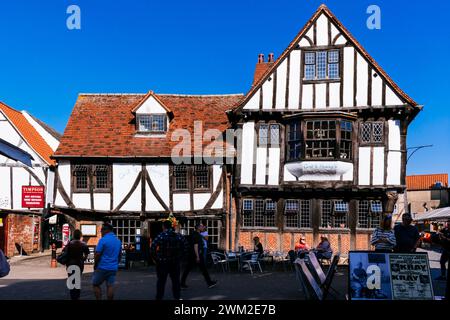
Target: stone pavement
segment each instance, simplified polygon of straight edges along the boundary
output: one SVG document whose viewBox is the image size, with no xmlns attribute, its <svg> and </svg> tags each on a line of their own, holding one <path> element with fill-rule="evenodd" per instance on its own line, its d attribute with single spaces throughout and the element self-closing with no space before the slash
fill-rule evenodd
<svg viewBox="0 0 450 320">
<path fill-rule="evenodd" d="M 225 273 L 209 269 L 213 279 L 217 279 L 219 283 L 217 287 L 208 289 L 199 271 L 193 271 L 188 278 L 189 289 L 182 292 L 182 298 L 188 300 L 214 300 L 223 299 L 252 300 L 293 300 L 304 299 L 303 293 L 299 291 L 299 285 L 293 271 L 273 270 L 269 267 L 264 267 L 265 272 L 253 275 L 247 273 L 238 273 L 234 271 L 230 273 Z M 7 277 L 0 279 L 0 300 L 10 299 L 15 300 L 65 300 L 69 299 L 66 283 L 66 277 L 65 268 L 60 265 L 55 269 L 50 269 L 50 256 L 42 256 L 16 260 L 11 266 L 11 273 Z M 136 266 L 129 270 L 119 270 L 117 277 L 116 299 L 123 300 L 147 300 L 154 299 L 156 291 L 156 275 L 153 267 Z M 340 266 L 333 282 L 333 286 L 340 294 L 339 299 L 344 299 L 348 289 L 347 284 L 347 266 Z M 88 300 L 95 299 L 91 288 L 92 266 L 87 265 L 83 274 L 81 299 Z M 439 251 L 428 250 L 433 279 L 439 275 L 439 259 L 440 255 Z M 445 281 L 433 281 L 435 295 L 442 296 L 445 290 Z M 169 279 L 166 289 L 166 299 L 172 299 Z"/>
</svg>

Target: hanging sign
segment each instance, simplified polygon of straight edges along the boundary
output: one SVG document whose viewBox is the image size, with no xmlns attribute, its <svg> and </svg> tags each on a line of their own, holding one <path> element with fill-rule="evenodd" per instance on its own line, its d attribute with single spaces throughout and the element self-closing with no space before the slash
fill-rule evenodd
<svg viewBox="0 0 450 320">
<path fill-rule="evenodd" d="M 44 186 L 22 186 L 22 207 L 25 208 L 44 208 L 45 206 Z"/>
</svg>

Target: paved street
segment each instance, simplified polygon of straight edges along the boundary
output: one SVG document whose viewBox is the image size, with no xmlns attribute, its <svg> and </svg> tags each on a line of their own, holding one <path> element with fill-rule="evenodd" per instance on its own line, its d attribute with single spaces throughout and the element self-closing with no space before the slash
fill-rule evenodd
<svg viewBox="0 0 450 320">
<path fill-rule="evenodd" d="M 239 299 L 259 300 L 272 299 L 296 300 L 304 298 L 303 294 L 298 290 L 299 286 L 293 271 L 285 271 L 281 269 L 273 271 L 268 266 L 263 273 L 252 276 L 248 273 L 224 273 L 211 270 L 212 277 L 218 280 L 219 284 L 216 288 L 207 289 L 203 279 L 198 271 L 192 272 L 188 282 L 190 288 L 182 292 L 182 298 L 190 300 Z M 68 293 L 65 283 L 66 276 L 64 267 L 60 266 L 54 270 L 50 268 L 50 256 L 41 257 L 13 262 L 10 275 L 0 280 L 0 299 L 18 299 L 22 300 L 49 299 L 53 300 L 68 299 Z M 156 274 L 153 267 L 146 268 L 142 266 L 137 266 L 132 269 L 119 271 L 117 278 L 117 285 L 116 298 L 125 300 L 132 299 L 153 299 L 155 295 Z M 344 299 L 347 292 L 347 277 L 346 266 L 340 266 L 332 286 L 341 293 L 339 299 Z M 92 274 L 92 266 L 87 266 L 82 281 L 82 299 L 95 299 L 90 284 Z M 433 279 L 439 275 L 439 252 L 429 251 Z M 434 281 L 435 295 L 443 295 L 445 288 L 445 281 Z M 172 299 L 169 280 L 166 291 L 166 298 Z"/>
</svg>

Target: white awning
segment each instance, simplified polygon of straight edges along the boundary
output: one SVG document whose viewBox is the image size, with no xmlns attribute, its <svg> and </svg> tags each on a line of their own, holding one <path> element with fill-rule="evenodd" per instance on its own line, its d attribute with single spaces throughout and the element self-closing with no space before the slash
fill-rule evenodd
<svg viewBox="0 0 450 320">
<path fill-rule="evenodd" d="M 436 209 L 420 214 L 416 214 L 414 220 L 417 221 L 430 220 L 435 221 L 450 220 L 450 207 L 446 207 L 442 208 Z"/>
</svg>

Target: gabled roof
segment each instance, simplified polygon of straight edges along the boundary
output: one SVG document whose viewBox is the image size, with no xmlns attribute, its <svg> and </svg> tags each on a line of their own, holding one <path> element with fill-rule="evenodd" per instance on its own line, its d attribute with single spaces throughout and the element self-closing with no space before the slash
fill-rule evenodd
<svg viewBox="0 0 450 320">
<path fill-rule="evenodd" d="M 15 128 L 22 137 L 25 142 L 49 165 L 54 165 L 55 161 L 49 157 L 53 154 L 53 151 L 49 145 L 41 135 L 37 131 L 28 121 L 22 113 L 12 108 L 1 102 L 0 103 L 0 109 L 6 117 Z"/>
<path fill-rule="evenodd" d="M 151 97 L 152 97 L 165 109 L 167 113 L 171 114 L 172 112 L 154 93 L 153 91 L 149 91 L 136 106 L 137 107 L 133 108 L 132 113 L 134 113 Z"/>
<path fill-rule="evenodd" d="M 424 175 L 412 175 L 406 177 L 407 189 L 408 191 L 417 190 L 430 190 L 434 188 L 437 182 L 441 183 L 443 188 L 448 188 L 448 174 L 426 174 Z"/>
<path fill-rule="evenodd" d="M 288 55 L 297 45 L 303 36 L 305 36 L 309 29 L 322 14 L 326 15 L 334 25 L 342 34 L 355 48 L 361 54 L 366 58 L 369 63 L 378 74 L 391 86 L 395 93 L 396 93 L 410 105 L 413 107 L 419 106 L 416 102 L 404 92 L 400 88 L 378 64 L 344 26 L 330 10 L 326 5 L 322 4 L 287 47 L 273 65 L 266 70 L 263 76 L 261 76 L 257 82 L 253 84 L 249 91 L 235 109 L 236 110 L 242 108 L 243 105 L 248 102 L 251 98 L 268 78 L 272 73 L 283 61 Z"/>
<path fill-rule="evenodd" d="M 145 157 L 170 157 L 174 146 L 179 145 L 181 140 L 172 141 L 172 135 L 176 130 L 183 129 L 187 130 L 191 135 L 193 145 L 195 121 L 201 121 L 203 133 L 208 129 L 216 129 L 223 133 L 229 125 L 225 111 L 233 108 L 242 98 L 243 94 L 227 95 L 190 95 L 154 94 L 155 97 L 173 113 L 173 117 L 170 121 L 167 134 L 163 136 L 144 136 L 136 134 L 135 115 L 131 112 L 150 94 L 80 94 L 77 100 L 58 148 L 55 154 L 55 158 L 64 157 L 111 157 L 122 158 Z"/>
</svg>

